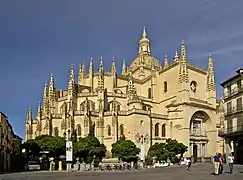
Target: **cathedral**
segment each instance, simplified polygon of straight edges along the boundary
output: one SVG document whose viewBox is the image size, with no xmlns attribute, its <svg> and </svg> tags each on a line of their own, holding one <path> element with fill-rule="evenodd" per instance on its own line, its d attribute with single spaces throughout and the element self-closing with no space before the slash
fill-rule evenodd
<svg viewBox="0 0 243 180">
<path fill-rule="evenodd" d="M 141 159 L 145 158 L 147 152 L 152 145 L 156 143 L 163 143 L 169 138 L 175 139 L 189 147 L 185 155 L 187 157 L 193 157 L 195 161 L 202 161 L 214 155 L 217 149 L 216 106 L 216 90 L 214 76 L 213 60 L 211 56 L 208 57 L 208 66 L 207 70 L 196 67 L 188 63 L 186 47 L 183 40 L 181 44 L 180 51 L 176 51 L 173 60 L 170 64 L 166 55 L 162 66 L 158 59 L 152 55 L 149 38 L 144 27 L 139 43 L 138 52 L 136 58 L 132 60 L 128 67 L 123 60 L 122 71 L 119 75 L 116 69 L 116 61 L 113 57 L 110 72 L 104 72 L 104 62 L 101 56 L 97 73 L 93 67 L 94 62 L 91 57 L 89 64 L 89 72 L 86 72 L 86 68 L 84 64 L 80 66 L 78 74 L 78 82 L 75 82 L 74 71 L 71 66 L 67 88 L 65 89 L 55 89 L 54 77 L 51 73 L 49 84 L 45 84 L 43 98 L 43 103 L 39 103 L 36 116 L 32 117 L 31 109 L 28 110 L 26 121 L 26 140 L 35 138 L 40 135 L 46 134 L 54 136 L 63 136 L 64 132 L 69 130 L 78 137 L 84 137 L 91 134 L 98 138 L 100 142 L 105 144 L 109 153 L 111 150 L 111 145 L 117 141 L 122 136 L 134 142 L 141 150 L 140 155 Z"/>
</svg>

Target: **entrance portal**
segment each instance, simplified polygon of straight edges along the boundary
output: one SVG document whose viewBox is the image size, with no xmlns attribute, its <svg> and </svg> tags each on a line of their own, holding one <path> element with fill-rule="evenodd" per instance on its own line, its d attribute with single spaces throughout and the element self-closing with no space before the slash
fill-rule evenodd
<svg viewBox="0 0 243 180">
<path fill-rule="evenodd" d="M 198 148 L 196 144 L 194 144 L 193 147 L 193 161 L 194 163 L 197 162 L 197 158 L 198 156 L 197 151 L 198 153 Z"/>
</svg>

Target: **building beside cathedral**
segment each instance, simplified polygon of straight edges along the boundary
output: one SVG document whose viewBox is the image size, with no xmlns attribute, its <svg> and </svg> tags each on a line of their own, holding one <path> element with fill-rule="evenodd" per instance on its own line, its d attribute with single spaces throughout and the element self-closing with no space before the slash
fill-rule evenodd
<svg viewBox="0 0 243 180">
<path fill-rule="evenodd" d="M 93 68 L 93 61 L 91 57 L 88 74 L 84 63 L 80 68 L 78 75 L 78 82 L 75 82 L 75 76 L 73 68 L 70 69 L 69 80 L 67 85 L 67 89 L 55 89 L 54 76 L 51 75 L 49 84 L 46 84 L 44 88 L 43 103 L 38 105 L 37 114 L 33 119 L 31 109 L 28 111 L 26 121 L 26 139 L 32 139 L 40 135 L 45 134 L 56 136 L 62 136 L 68 130 L 76 133 L 78 137 L 84 137 L 91 133 L 97 137 L 101 143 L 104 143 L 109 151 L 111 150 L 111 145 L 117 141 L 123 135 L 128 139 L 132 140 L 141 150 L 140 158 L 144 158 L 149 148 L 152 144 L 165 142 L 168 138 L 176 139 L 188 146 L 188 151 L 184 156 L 193 156 L 195 161 L 200 161 L 204 158 L 212 156 L 215 154 L 217 148 L 216 107 L 216 92 L 214 76 L 213 60 L 211 56 L 208 57 L 208 66 L 207 71 L 188 64 L 186 48 L 184 41 L 181 42 L 180 52 L 176 52 L 171 64 L 166 55 L 162 66 L 158 59 L 152 55 L 149 39 L 144 28 L 139 44 L 137 56 L 128 67 L 124 61 L 122 67 L 122 73 L 118 75 L 115 64 L 116 60 L 113 58 L 110 72 L 104 72 L 104 63 L 102 57 L 100 59 L 99 71 L 95 72 Z"/>
</svg>

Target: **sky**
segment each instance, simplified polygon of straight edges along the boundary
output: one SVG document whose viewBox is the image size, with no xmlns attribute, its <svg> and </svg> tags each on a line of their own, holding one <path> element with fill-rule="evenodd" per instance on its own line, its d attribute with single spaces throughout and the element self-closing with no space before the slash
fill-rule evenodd
<svg viewBox="0 0 243 180">
<path fill-rule="evenodd" d="M 54 0 L 44 0 L 40 1 L 30 0 L 1 0 L 0 5 L 0 88 L 0 111 L 5 113 L 13 127 L 14 132 L 24 138 L 26 112 L 29 106 L 36 112 L 38 101 L 42 100 L 44 83 L 49 81 L 50 73 L 55 75 L 55 84 L 57 89 L 67 87 L 70 65 L 74 64 L 76 73 L 78 70 L 78 66 L 84 61 L 87 67 L 91 56 L 94 60 L 96 70 L 98 70 L 99 58 L 103 56 L 106 71 L 110 70 L 113 55 L 116 60 L 117 71 L 121 71 L 122 62 L 124 58 L 129 65 L 137 54 L 138 44 L 143 26 L 147 26 L 147 32 L 151 42 L 152 54 L 163 63 L 165 54 L 169 56 L 169 61 L 172 62 L 175 50 L 180 48 L 181 41 L 185 39 L 189 63 L 206 69 L 208 64 L 208 54 L 213 56 L 215 71 L 215 78 L 217 85 L 217 97 L 223 92 L 220 86 L 221 82 L 234 75 L 237 68 L 243 67 L 243 21 L 242 0 L 166 0 L 101 0 L 74 0 L 70 1 Z"/>
</svg>

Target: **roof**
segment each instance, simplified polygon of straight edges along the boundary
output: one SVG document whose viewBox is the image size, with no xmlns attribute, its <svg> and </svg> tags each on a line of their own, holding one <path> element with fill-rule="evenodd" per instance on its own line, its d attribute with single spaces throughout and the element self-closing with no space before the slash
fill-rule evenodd
<svg viewBox="0 0 243 180">
<path fill-rule="evenodd" d="M 236 70 L 237 75 L 236 73 L 236 75 L 231 77 L 225 81 L 220 84 L 223 88 L 225 85 L 226 84 L 238 78 L 243 75 L 243 68 L 240 68 Z"/>
</svg>

